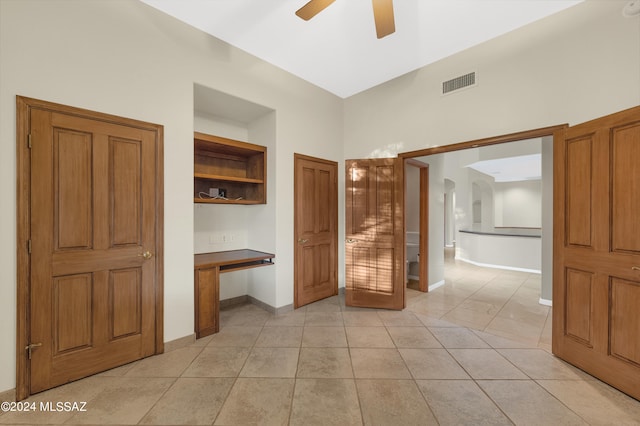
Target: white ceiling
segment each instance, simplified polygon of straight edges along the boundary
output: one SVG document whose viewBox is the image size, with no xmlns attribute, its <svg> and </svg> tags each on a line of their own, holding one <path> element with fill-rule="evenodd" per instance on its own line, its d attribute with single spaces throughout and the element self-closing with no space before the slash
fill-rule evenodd
<svg viewBox="0 0 640 426">
<path fill-rule="evenodd" d="M 338 96 L 345 98 L 416 69 L 579 3 L 584 0 L 395 0 L 394 9 L 396 32 L 382 39 L 376 38 L 371 0 L 337 0 L 308 22 L 298 18 L 294 13 L 308 0 L 140 0 L 145 3 L 310 82 Z"/>
<path fill-rule="evenodd" d="M 529 180 L 537 180 L 541 179 L 541 154 L 527 155 L 479 161 L 471 164 L 467 166 L 487 175 L 492 176 L 496 182 L 509 182 Z"/>
</svg>

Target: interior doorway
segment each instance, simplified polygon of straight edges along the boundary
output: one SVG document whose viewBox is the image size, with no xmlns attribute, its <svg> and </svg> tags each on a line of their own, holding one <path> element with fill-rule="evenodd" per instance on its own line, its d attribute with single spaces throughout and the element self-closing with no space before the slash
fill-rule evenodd
<svg viewBox="0 0 640 426">
<path fill-rule="evenodd" d="M 431 241 L 431 253 L 428 260 L 428 267 L 432 273 L 428 285 L 433 288 L 444 284 L 444 248 L 455 244 L 455 252 L 459 255 L 459 245 L 455 238 L 459 235 L 460 215 L 457 206 L 461 196 L 470 196 L 470 194 L 460 194 L 458 185 L 453 178 L 445 182 L 443 178 L 440 200 L 442 205 L 431 206 L 431 215 L 438 214 L 443 216 L 441 220 L 443 229 L 431 229 L 432 240 L 439 239 L 443 242 L 435 247 Z M 524 132 L 520 132 L 502 136 L 409 152 L 400 154 L 400 157 L 407 159 L 418 159 L 429 164 L 437 174 L 438 168 L 447 167 L 440 159 L 443 154 L 475 148 L 487 147 L 536 138 L 543 139 L 546 144 L 551 145 L 554 132 L 565 127 L 563 124 Z M 541 286 L 541 299 L 551 299 L 551 262 L 541 259 L 547 272 Z M 546 224 L 547 230 L 546 235 L 542 237 L 542 245 L 548 249 L 552 243 L 552 220 Z M 492 212 L 488 212 L 488 208 L 480 207 L 479 215 L 483 214 L 493 216 Z M 548 190 L 551 194 L 552 181 L 550 177 Z M 431 188 L 433 189 L 436 178 L 432 177 Z M 468 214 L 472 214 L 471 205 Z M 485 193 L 485 200 L 489 199 Z M 550 256 L 551 250 L 546 254 Z"/>
<path fill-rule="evenodd" d="M 429 292 L 429 270 L 428 265 L 429 253 L 429 165 L 420 161 L 410 159 L 405 161 L 405 280 L 408 287 L 423 292 Z"/>
</svg>

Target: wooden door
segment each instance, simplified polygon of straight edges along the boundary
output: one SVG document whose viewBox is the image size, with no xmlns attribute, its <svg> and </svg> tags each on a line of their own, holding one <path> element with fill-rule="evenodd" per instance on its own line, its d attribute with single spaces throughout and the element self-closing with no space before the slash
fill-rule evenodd
<svg viewBox="0 0 640 426">
<path fill-rule="evenodd" d="M 20 355 L 28 358 L 29 393 L 34 393 L 151 355 L 163 347 L 156 342 L 156 301 L 161 295 L 157 270 L 159 244 L 157 232 L 158 221 L 162 217 L 157 207 L 159 189 L 157 156 L 159 151 L 157 131 L 138 127 L 131 122 L 117 123 L 112 116 L 99 119 L 84 116 L 68 108 L 61 110 L 31 107 L 28 111 L 30 154 L 30 276 L 27 344 L 32 346 Z"/>
<path fill-rule="evenodd" d="M 295 248 L 294 253 L 295 272 L 294 298 L 295 308 L 338 294 L 337 273 L 337 163 L 311 157 L 295 154 L 294 160 L 295 164 L 294 183 Z"/>
<path fill-rule="evenodd" d="M 554 139 L 554 234 L 553 353 L 637 399 L 640 399 L 640 137 L 640 107 L 631 109 L 556 132 Z"/>
<path fill-rule="evenodd" d="M 419 181 L 418 188 L 409 186 L 405 178 L 405 195 L 410 191 L 415 192 L 419 192 L 419 258 L 419 291 L 425 292 L 429 291 L 428 273 L 429 253 L 428 249 L 429 233 L 429 164 L 413 159 L 407 159 L 405 162 L 407 166 L 419 168 Z M 410 267 L 405 261 L 405 268 Z M 409 274 L 406 271 L 405 277 Z M 405 236 L 407 231 L 405 226 Z"/>
<path fill-rule="evenodd" d="M 404 295 L 405 291 L 404 272 L 405 255 L 404 238 L 404 195 L 403 191 L 404 179 L 404 163 L 400 158 L 386 159 L 346 160 L 346 250 L 345 254 L 346 274 L 346 305 L 353 306 L 402 310 L 405 306 Z"/>
</svg>

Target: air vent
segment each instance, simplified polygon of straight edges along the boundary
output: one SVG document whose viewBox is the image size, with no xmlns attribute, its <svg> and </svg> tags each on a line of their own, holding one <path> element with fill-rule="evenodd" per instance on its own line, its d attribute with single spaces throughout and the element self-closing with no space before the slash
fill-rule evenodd
<svg viewBox="0 0 640 426">
<path fill-rule="evenodd" d="M 457 77 L 442 83 L 442 94 L 446 94 L 463 88 L 476 85 L 476 72 L 472 72 L 461 76 Z"/>
</svg>

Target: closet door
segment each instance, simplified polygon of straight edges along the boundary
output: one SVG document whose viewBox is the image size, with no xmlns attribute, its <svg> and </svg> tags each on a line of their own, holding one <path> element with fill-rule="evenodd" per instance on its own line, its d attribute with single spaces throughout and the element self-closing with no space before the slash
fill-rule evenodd
<svg viewBox="0 0 640 426">
<path fill-rule="evenodd" d="M 296 308 L 334 295 L 338 294 L 337 269 L 338 264 L 337 243 L 338 202 L 337 191 L 337 163 L 331 161 L 295 154 L 294 214 L 295 220 L 295 275 L 294 296 Z"/>
</svg>

